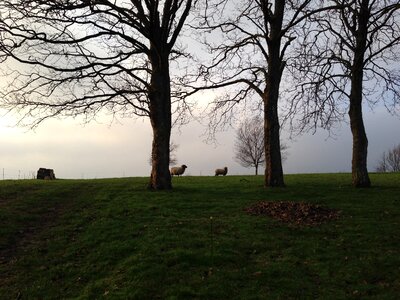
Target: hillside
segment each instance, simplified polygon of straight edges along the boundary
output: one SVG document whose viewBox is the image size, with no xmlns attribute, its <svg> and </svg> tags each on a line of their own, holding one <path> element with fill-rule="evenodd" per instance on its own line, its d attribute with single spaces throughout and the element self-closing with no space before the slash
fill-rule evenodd
<svg viewBox="0 0 400 300">
<path fill-rule="evenodd" d="M 0 299 L 58 299 L 62 298 L 161 299 L 245 299 L 306 298 L 318 299 L 380 298 L 394 299 L 400 292 L 400 174 L 370 174 L 375 187 L 368 189 L 355 189 L 350 186 L 351 174 L 286 175 L 287 188 L 263 189 L 263 177 L 243 176 L 173 178 L 174 190 L 167 192 L 153 192 L 146 190 L 147 178 L 38 181 L 34 180 L 0 181 Z M 293 222 L 264 215 L 249 215 L 248 208 L 260 202 L 295 202 L 321 207 L 337 213 L 337 217 L 317 223 Z M 279 212 L 283 218 L 285 212 Z"/>
</svg>

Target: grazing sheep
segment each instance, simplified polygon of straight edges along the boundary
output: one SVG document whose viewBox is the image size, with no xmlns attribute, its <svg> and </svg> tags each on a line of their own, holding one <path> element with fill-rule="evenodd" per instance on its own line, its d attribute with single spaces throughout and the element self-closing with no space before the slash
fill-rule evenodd
<svg viewBox="0 0 400 300">
<path fill-rule="evenodd" d="M 215 176 L 223 175 L 224 176 L 227 174 L 228 170 L 228 169 L 229 168 L 225 167 L 222 169 L 216 169 L 215 172 Z"/>
<path fill-rule="evenodd" d="M 185 171 L 185 169 L 188 167 L 185 165 L 180 166 L 182 167 L 172 167 L 170 171 L 171 176 L 177 175 L 178 176 L 182 175 Z"/>
</svg>

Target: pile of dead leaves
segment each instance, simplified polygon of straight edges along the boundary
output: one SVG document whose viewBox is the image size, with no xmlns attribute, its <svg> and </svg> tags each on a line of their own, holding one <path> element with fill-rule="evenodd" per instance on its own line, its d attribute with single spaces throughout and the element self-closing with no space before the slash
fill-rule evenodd
<svg viewBox="0 0 400 300">
<path fill-rule="evenodd" d="M 263 215 L 273 218 L 292 225 L 303 226 L 315 226 L 332 220 L 336 220 L 339 216 L 339 211 L 322 207 L 318 205 L 314 205 L 309 203 L 299 202 L 272 202 L 263 201 L 244 209 L 247 213 L 258 216 Z"/>
</svg>

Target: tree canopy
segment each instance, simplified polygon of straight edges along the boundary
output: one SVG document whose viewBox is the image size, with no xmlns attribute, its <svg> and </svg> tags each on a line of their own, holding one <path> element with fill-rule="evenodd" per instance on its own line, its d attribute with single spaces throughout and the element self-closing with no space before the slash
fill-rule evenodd
<svg viewBox="0 0 400 300">
<path fill-rule="evenodd" d="M 363 104 L 367 103 L 372 106 L 381 101 L 393 113 L 400 102 L 399 54 L 400 50 L 400 4 L 394 0 L 359 0 L 355 1 L 333 0 L 329 3 L 337 4 L 337 8 L 311 17 L 309 25 L 311 32 L 299 48 L 298 58 L 293 66 L 302 82 L 293 89 L 297 91 L 292 98 L 291 108 L 295 111 L 295 117 L 300 116 L 300 127 L 315 126 L 319 123 L 323 127 L 328 127 L 333 123 L 342 119 L 347 111 L 353 138 L 352 167 L 353 185 L 359 187 L 367 187 L 371 185 L 367 169 L 367 157 L 368 141 L 363 119 Z"/>
<path fill-rule="evenodd" d="M 9 75 L 12 77 L 3 96 L 3 107 L 22 113 L 22 121 L 31 121 L 34 127 L 47 118 L 62 116 L 83 116 L 89 121 L 97 117 L 103 109 L 114 116 L 130 117 L 135 116 L 146 116 L 150 117 L 154 135 L 152 152 L 153 164 L 150 187 L 157 189 L 171 188 L 171 181 L 168 168 L 172 102 L 174 102 L 174 92 L 171 88 L 170 62 L 184 53 L 175 45 L 191 9 L 196 1 L 186 0 L 109 1 L 105 0 L 35 1 L 12 0 L 0 2 L 0 30 L 2 34 L 0 49 L 4 59 L 13 59 L 14 69 Z M 179 110 L 179 103 L 173 107 Z"/>
<path fill-rule="evenodd" d="M 320 126 L 328 128 L 348 112 L 353 138 L 353 158 L 352 162 L 353 184 L 364 188 L 370 185 L 366 163 L 368 142 L 363 122 L 362 107 L 366 100 L 372 105 L 382 98 L 389 110 L 393 111 L 400 101 L 400 77 L 398 71 L 400 36 L 400 4 L 394 0 L 331 0 L 327 1 L 317 0 L 208 0 L 201 2 L 194 0 L 132 0 L 128 1 L 90 0 L 46 1 L 6 0 L 0 2 L 0 59 L 13 67 L 5 71 L 1 107 L 20 113 L 21 122 L 36 126 L 48 118 L 65 116 L 69 117 L 84 116 L 86 122 L 95 119 L 103 110 L 115 117 L 149 117 L 153 129 L 152 168 L 149 186 L 154 189 L 168 189 L 172 187 L 168 168 L 170 157 L 170 140 L 173 112 L 181 112 L 188 108 L 185 98 L 201 90 L 225 89 L 213 102 L 211 128 L 241 112 L 235 109 L 238 103 L 253 103 L 256 110 L 264 112 L 262 125 L 265 159 L 265 186 L 284 186 L 280 139 L 282 103 L 287 104 L 288 114 L 299 120 L 300 130 Z M 190 12 L 198 5 L 200 13 L 190 23 L 193 32 L 200 32 L 211 58 L 199 66 L 195 77 L 175 79 L 171 72 L 171 63 L 187 55 L 178 42 Z M 181 89 L 183 85 L 191 90 L 184 94 Z"/>
</svg>

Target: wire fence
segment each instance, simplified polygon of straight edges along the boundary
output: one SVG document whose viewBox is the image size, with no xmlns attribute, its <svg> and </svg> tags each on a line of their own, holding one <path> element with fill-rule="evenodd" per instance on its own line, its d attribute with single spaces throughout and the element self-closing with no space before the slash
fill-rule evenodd
<svg viewBox="0 0 400 300">
<path fill-rule="evenodd" d="M 35 179 L 36 177 L 36 171 L 32 170 L 21 170 L 23 169 L 18 170 L 5 168 L 0 168 L 0 179 L 3 180 L 11 180 L 9 179 L 16 180 L 31 179 Z"/>
<path fill-rule="evenodd" d="M 76 170 L 72 173 L 58 173 L 56 169 L 55 172 L 56 178 L 69 179 L 90 179 L 113 178 L 142 177 L 147 177 L 150 172 L 141 174 L 136 174 L 130 170 L 127 171 L 123 170 L 119 171 L 111 170 L 96 170 L 98 171 L 85 170 L 80 172 Z M 36 179 L 37 170 L 21 169 L 13 169 L 5 167 L 0 167 L 0 180 L 17 180 Z M 212 176 L 215 174 L 211 172 L 205 172 L 201 170 L 198 172 L 187 172 L 182 176 Z M 249 175 L 242 172 L 236 172 L 232 171 L 227 175 Z"/>
<path fill-rule="evenodd" d="M 75 170 L 74 173 L 59 173 L 55 169 L 55 174 L 56 178 L 69 179 L 90 179 L 113 178 L 141 177 L 146 175 L 143 175 L 134 174 L 130 172 L 124 170 L 118 171 L 111 171 L 107 170 L 99 171 L 93 171 L 87 170 L 79 172 Z M 17 180 L 36 179 L 37 173 L 38 170 L 18 169 L 13 169 L 4 167 L 0 167 L 0 180 Z"/>
</svg>

